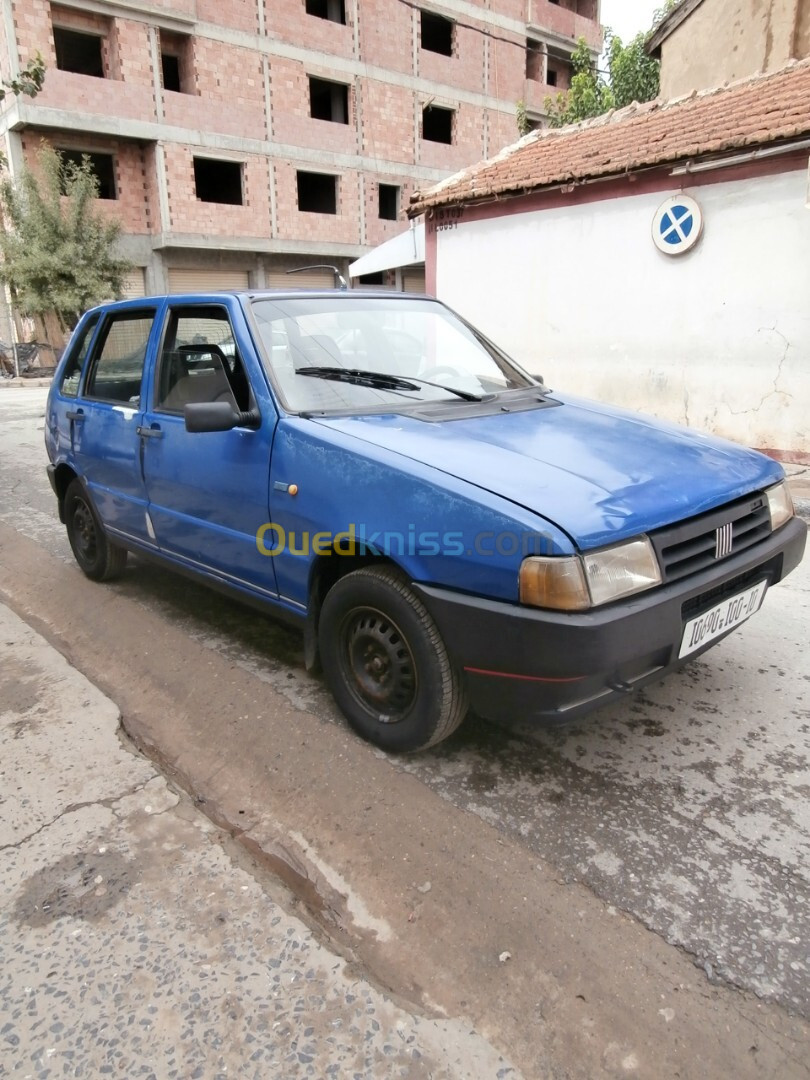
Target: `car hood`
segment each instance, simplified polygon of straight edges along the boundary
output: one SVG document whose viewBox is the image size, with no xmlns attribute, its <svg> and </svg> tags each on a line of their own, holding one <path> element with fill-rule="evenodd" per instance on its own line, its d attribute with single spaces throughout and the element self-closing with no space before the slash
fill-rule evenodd
<svg viewBox="0 0 810 1080">
<path fill-rule="evenodd" d="M 736 444 L 608 406 L 555 394 L 556 407 L 429 422 L 403 414 L 318 417 L 319 424 L 412 459 L 503 497 L 559 526 L 583 549 L 610 543 L 687 518 L 778 481 L 784 475 L 780 466 L 763 455 Z"/>
</svg>

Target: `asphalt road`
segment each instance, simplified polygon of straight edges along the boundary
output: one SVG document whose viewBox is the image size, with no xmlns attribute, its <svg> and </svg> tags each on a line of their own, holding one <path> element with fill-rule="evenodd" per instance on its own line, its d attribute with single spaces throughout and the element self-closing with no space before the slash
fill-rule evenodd
<svg viewBox="0 0 810 1080">
<path fill-rule="evenodd" d="M 771 590 L 760 613 L 722 643 L 664 683 L 568 727 L 548 730 L 515 722 L 505 729 L 471 719 L 446 743 L 426 754 L 406 759 L 385 758 L 385 768 L 410 777 L 468 816 L 474 814 L 524 849 L 528 867 L 534 858 L 554 866 L 560 881 L 581 883 L 615 912 L 627 913 L 690 957 L 710 983 L 730 983 L 807 1018 L 810 1014 L 810 910 L 808 884 L 810 836 L 810 659 L 806 645 L 810 597 L 810 560 L 787 581 Z M 118 598 L 157 614 L 202 648 L 272 687 L 295 710 L 306 710 L 336 725 L 343 724 L 321 682 L 304 673 L 300 638 L 253 612 L 135 559 L 131 572 L 112 588 Z M 45 390 L 0 390 L 0 522 L 60 560 L 73 562 L 45 475 L 42 436 Z"/>
</svg>

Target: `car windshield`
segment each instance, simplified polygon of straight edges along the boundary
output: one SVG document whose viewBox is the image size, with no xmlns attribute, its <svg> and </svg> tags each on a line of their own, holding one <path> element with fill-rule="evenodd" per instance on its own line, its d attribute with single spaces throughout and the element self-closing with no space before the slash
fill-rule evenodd
<svg viewBox="0 0 810 1080">
<path fill-rule="evenodd" d="M 503 391 L 534 385 L 533 381 L 513 366 L 504 356 L 440 303 L 432 300 L 400 297 L 352 296 L 337 292 L 334 296 L 261 298 L 253 301 L 252 309 L 262 343 L 266 368 L 279 389 L 285 406 L 295 412 L 398 407 L 407 402 L 479 400 Z"/>
</svg>

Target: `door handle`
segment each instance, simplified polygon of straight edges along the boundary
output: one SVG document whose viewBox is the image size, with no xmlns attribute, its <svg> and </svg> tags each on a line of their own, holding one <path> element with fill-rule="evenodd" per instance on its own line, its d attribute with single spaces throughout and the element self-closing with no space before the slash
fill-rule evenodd
<svg viewBox="0 0 810 1080">
<path fill-rule="evenodd" d="M 162 438 L 163 432 L 160 428 L 154 427 L 148 427 L 138 426 L 136 429 L 136 433 L 140 436 L 146 438 Z"/>
<path fill-rule="evenodd" d="M 65 413 L 68 420 L 76 422 L 85 420 L 85 414 L 80 410 L 70 410 Z"/>
</svg>

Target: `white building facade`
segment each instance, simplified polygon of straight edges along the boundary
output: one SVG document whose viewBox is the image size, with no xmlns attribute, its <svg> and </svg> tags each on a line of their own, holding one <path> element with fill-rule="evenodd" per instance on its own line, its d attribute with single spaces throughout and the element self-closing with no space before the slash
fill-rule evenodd
<svg viewBox="0 0 810 1080">
<path fill-rule="evenodd" d="M 497 177 L 519 173 L 521 156 L 536 158 L 527 168 L 549 169 L 537 154 L 562 153 L 565 141 L 581 139 L 596 128 L 557 134 L 557 147 L 543 150 L 544 137 L 527 142 L 419 197 L 426 215 L 427 288 L 483 329 L 531 372 L 542 374 L 550 386 L 648 412 L 772 452 L 785 460 L 810 463 L 810 199 L 808 167 L 810 106 L 805 105 L 807 135 L 769 139 L 732 153 L 693 155 L 646 168 L 641 162 L 621 175 L 596 179 L 579 175 L 514 198 L 499 190 Z M 611 137 L 611 155 L 621 156 L 622 119 L 601 126 Z M 680 232 L 666 211 L 674 205 L 684 217 Z M 805 63 L 796 67 L 807 83 L 810 70 Z M 668 122 L 677 121 L 678 104 Z"/>
</svg>

